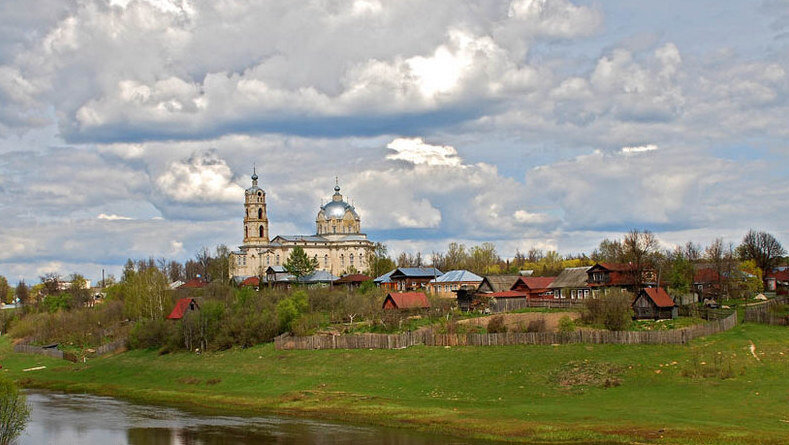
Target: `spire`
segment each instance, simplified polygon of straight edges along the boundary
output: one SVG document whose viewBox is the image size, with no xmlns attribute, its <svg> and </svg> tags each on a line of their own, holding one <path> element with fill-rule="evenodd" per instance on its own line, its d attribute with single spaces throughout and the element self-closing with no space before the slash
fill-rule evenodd
<svg viewBox="0 0 789 445">
<path fill-rule="evenodd" d="M 258 175 L 256 173 L 256 167 L 254 163 L 253 164 L 253 174 L 251 177 L 253 186 L 257 186 Z"/>
<path fill-rule="evenodd" d="M 339 193 L 340 189 L 337 175 L 335 178 L 335 187 L 334 189 L 336 193 Z"/>
</svg>

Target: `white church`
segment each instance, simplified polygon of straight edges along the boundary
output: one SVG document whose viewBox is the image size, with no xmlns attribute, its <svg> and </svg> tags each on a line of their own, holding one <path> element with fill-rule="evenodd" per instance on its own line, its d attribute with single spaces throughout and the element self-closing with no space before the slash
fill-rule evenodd
<svg viewBox="0 0 789 445">
<path fill-rule="evenodd" d="M 258 186 L 258 176 L 253 171 L 252 186 L 245 191 L 245 204 L 243 245 L 230 256 L 230 273 L 232 278 L 241 279 L 253 276 L 262 276 L 270 266 L 282 266 L 287 260 L 292 249 L 297 246 L 301 246 L 307 255 L 317 260 L 319 270 L 325 271 L 337 276 L 354 271 L 364 272 L 368 267 L 368 255 L 372 252 L 374 245 L 361 230 L 361 220 L 354 207 L 344 200 L 338 184 L 334 187 L 334 193 L 330 202 L 320 207 L 316 219 L 316 235 L 278 235 L 270 240 L 266 204 L 266 192 Z"/>
</svg>

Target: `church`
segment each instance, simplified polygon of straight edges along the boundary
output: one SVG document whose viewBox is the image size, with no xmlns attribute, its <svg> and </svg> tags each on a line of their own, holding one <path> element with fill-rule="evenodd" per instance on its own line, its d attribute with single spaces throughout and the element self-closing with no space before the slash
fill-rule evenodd
<svg viewBox="0 0 789 445">
<path fill-rule="evenodd" d="M 245 204 L 243 243 L 230 257 L 230 276 L 241 280 L 247 277 L 264 275 L 269 266 L 281 266 L 287 261 L 291 251 L 297 246 L 302 247 L 306 254 L 318 261 L 317 270 L 325 271 L 337 276 L 356 271 L 365 271 L 368 267 L 368 255 L 373 252 L 374 245 L 361 230 L 361 219 L 353 206 L 344 200 L 337 182 L 331 201 L 320 207 L 316 219 L 316 233 L 312 235 L 278 235 L 270 239 L 266 203 L 266 192 L 258 186 L 258 175 L 253 171 L 252 186 L 245 191 Z"/>
</svg>

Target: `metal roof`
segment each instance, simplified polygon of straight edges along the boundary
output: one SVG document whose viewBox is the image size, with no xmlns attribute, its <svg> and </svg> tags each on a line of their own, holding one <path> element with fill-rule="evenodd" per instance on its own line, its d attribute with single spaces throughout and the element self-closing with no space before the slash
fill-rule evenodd
<svg viewBox="0 0 789 445">
<path fill-rule="evenodd" d="M 588 276 L 587 271 L 589 270 L 590 266 L 567 268 L 560 273 L 549 287 L 552 288 L 578 288 L 587 287 Z"/>
<path fill-rule="evenodd" d="M 392 281 L 390 277 L 397 269 L 388 272 L 380 276 L 375 278 L 373 281 L 376 283 L 391 283 Z"/>
<path fill-rule="evenodd" d="M 431 267 L 409 267 L 407 268 L 399 268 L 394 271 L 392 275 L 401 275 L 409 277 L 437 277 L 443 275 L 443 272 L 435 268 Z"/>
<path fill-rule="evenodd" d="M 482 277 L 471 272 L 466 270 L 453 270 L 445 273 L 437 278 L 430 281 L 431 283 L 454 282 L 480 282 L 484 279 Z"/>
</svg>

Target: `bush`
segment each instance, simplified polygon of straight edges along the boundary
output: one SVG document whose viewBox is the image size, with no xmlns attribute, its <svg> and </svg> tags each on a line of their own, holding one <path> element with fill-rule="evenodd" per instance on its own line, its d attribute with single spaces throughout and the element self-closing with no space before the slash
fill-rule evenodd
<svg viewBox="0 0 789 445">
<path fill-rule="evenodd" d="M 574 321 L 568 316 L 564 316 L 559 319 L 558 324 L 558 333 L 567 333 L 574 332 L 576 328 Z"/>
<path fill-rule="evenodd" d="M 493 316 L 488 322 L 487 327 L 487 333 L 506 333 L 507 329 L 504 322 L 504 318 L 501 314 L 497 316 Z"/>
<path fill-rule="evenodd" d="M 143 320 L 136 322 L 131 331 L 129 337 L 129 347 L 132 349 L 157 349 L 165 346 L 169 343 L 177 343 L 177 340 L 173 338 L 175 335 L 175 323 L 170 320 L 156 319 L 158 320 Z"/>
<path fill-rule="evenodd" d="M 297 336 L 306 336 L 314 334 L 316 330 L 328 324 L 328 319 L 323 313 L 307 313 L 300 316 L 291 323 L 292 333 Z"/>
<path fill-rule="evenodd" d="M 16 385 L 12 382 L 4 378 L 0 378 L 0 444 L 5 445 L 10 443 L 23 432 L 30 417 L 30 409 L 26 402 L 24 394 L 20 393 Z"/>
<path fill-rule="evenodd" d="M 628 326 L 632 319 L 632 310 L 631 305 L 632 299 L 631 294 L 614 290 L 609 292 L 605 292 L 597 298 L 587 299 L 583 319 L 586 323 L 603 325 L 607 329 L 613 331 L 618 331 L 623 330 Z"/>
<path fill-rule="evenodd" d="M 68 311 L 60 311 L 53 313 L 30 313 L 12 324 L 8 334 L 15 338 L 29 338 L 32 342 L 40 344 L 59 343 L 74 345 L 81 347 L 95 347 L 105 343 L 109 340 L 125 337 L 129 329 L 123 319 L 123 303 L 118 301 L 112 301 L 93 308 L 81 308 Z"/>
</svg>

